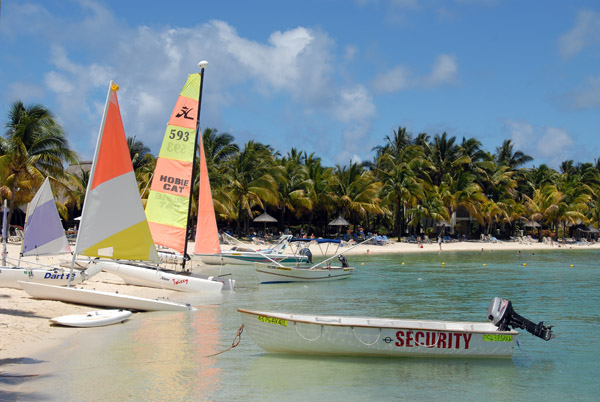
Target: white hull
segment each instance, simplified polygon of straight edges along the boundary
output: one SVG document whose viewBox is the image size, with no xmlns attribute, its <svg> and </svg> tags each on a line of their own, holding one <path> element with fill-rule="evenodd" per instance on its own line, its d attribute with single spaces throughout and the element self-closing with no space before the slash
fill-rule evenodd
<svg viewBox="0 0 600 402">
<path fill-rule="evenodd" d="M 99 260 L 97 263 L 103 270 L 117 275 L 123 279 L 126 284 L 173 290 L 185 292 L 220 293 L 224 288 L 224 282 L 227 282 L 227 287 L 233 288 L 235 282 L 231 279 L 221 279 L 217 277 L 197 277 L 199 276 L 172 273 L 165 271 L 116 262 Z"/>
<path fill-rule="evenodd" d="M 20 268 L 0 267 L 0 287 L 22 289 L 18 281 L 25 281 L 48 284 L 58 286 L 67 286 L 70 276 L 69 270 L 65 269 L 51 269 L 29 268 Z M 73 272 L 72 283 L 77 284 L 83 282 L 88 276 L 83 276 L 81 272 Z"/>
<path fill-rule="evenodd" d="M 131 311 L 125 310 L 103 310 L 99 311 L 93 311 L 85 313 L 62 316 L 50 319 L 52 323 L 65 326 L 86 328 L 110 325 L 122 322 L 130 318 L 132 314 Z"/>
<path fill-rule="evenodd" d="M 224 251 L 220 254 L 195 254 L 195 257 L 200 259 L 204 263 L 208 265 L 251 265 L 255 263 L 269 263 L 273 261 L 282 262 L 296 262 L 305 263 L 307 259 L 307 256 L 286 254 L 264 254 L 248 252 L 230 252 Z"/>
<path fill-rule="evenodd" d="M 86 289 L 79 289 L 71 287 L 62 287 L 19 281 L 22 288 L 31 296 L 38 299 L 55 300 L 84 305 L 116 308 L 140 311 L 191 311 L 195 309 L 188 304 L 183 304 L 162 300 L 156 300 L 119 294 Z"/>
<path fill-rule="evenodd" d="M 319 282 L 346 279 L 352 276 L 355 268 L 351 267 L 312 268 L 280 267 L 274 265 L 260 264 L 255 264 L 257 275 L 260 283 L 275 283 L 298 282 Z"/>
<path fill-rule="evenodd" d="M 458 322 L 329 316 L 320 316 L 244 310 L 238 309 L 242 316 L 244 327 L 258 346 L 268 352 L 285 353 L 411 357 L 442 357 L 511 358 L 516 344 L 518 331 L 499 331 L 492 323 Z"/>
</svg>

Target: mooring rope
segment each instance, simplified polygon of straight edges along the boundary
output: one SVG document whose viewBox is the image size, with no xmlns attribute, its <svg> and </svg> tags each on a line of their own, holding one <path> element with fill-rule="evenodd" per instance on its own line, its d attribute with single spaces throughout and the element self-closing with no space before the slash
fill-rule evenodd
<svg viewBox="0 0 600 402">
<path fill-rule="evenodd" d="M 244 324 L 242 324 L 237 331 L 237 332 L 232 342 L 232 345 L 228 348 L 222 351 L 218 352 L 217 353 L 205 356 L 203 357 L 213 357 L 228 351 L 238 346 L 241 340 L 241 336 L 243 332 Z"/>
</svg>

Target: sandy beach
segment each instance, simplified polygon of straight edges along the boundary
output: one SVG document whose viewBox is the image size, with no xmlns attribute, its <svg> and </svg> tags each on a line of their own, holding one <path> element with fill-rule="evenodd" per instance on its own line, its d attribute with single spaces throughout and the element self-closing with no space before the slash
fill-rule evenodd
<svg viewBox="0 0 600 402">
<path fill-rule="evenodd" d="M 99 308 L 75 305 L 56 301 L 36 300 L 29 297 L 23 290 L 3 288 L 0 297 L 0 362 L 30 357 L 41 351 L 63 343 L 70 337 L 79 336 L 84 329 L 68 328 L 50 325 L 49 319 L 58 316 L 95 310 Z M 526 244 L 515 242 L 477 242 L 466 241 L 460 242 L 442 243 L 441 250 L 437 242 L 425 243 L 420 247 L 415 243 L 404 243 L 392 242 L 386 245 L 361 244 L 351 249 L 348 244 L 339 250 L 347 250 L 348 255 L 421 253 L 445 253 L 459 251 L 473 251 L 490 252 L 506 250 L 520 251 L 524 253 L 539 250 L 599 249 L 600 244 L 585 245 L 581 244 L 551 245 L 537 242 Z M 119 277 L 103 272 L 86 281 L 85 287 L 151 298 L 162 297 L 171 297 L 177 292 L 165 290 L 125 285 Z M 59 265 L 58 257 L 40 257 L 36 262 L 51 265 Z M 10 257 L 17 258 L 20 245 L 8 244 L 8 253 Z M 322 255 L 318 245 L 313 244 L 309 247 L 315 257 Z M 328 255 L 335 254 L 335 247 L 329 248 Z M 262 246 L 247 244 L 259 250 Z M 202 266 L 197 266 L 194 270 L 202 271 Z"/>
</svg>

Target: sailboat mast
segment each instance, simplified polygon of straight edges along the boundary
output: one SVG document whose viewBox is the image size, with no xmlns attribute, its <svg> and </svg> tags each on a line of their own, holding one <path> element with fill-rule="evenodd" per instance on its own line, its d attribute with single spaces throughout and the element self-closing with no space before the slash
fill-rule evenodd
<svg viewBox="0 0 600 402">
<path fill-rule="evenodd" d="M 84 219 L 87 204 L 86 200 L 91 188 L 94 178 L 99 150 L 106 121 L 110 100 L 110 95 L 112 90 L 118 90 L 118 87 L 115 82 L 111 80 L 109 86 L 102 119 L 96 145 L 93 162 L 91 167 L 86 190 L 86 198 L 83 203 L 80 223 L 76 239 L 75 248 L 73 252 L 70 268 L 69 278 L 67 286 L 70 287 L 72 281 L 75 261 L 80 251 L 80 244 L 79 240 L 81 233 L 82 226 L 81 223 Z"/>
<path fill-rule="evenodd" d="M 194 146 L 192 169 L 192 175 L 190 183 L 190 192 L 188 208 L 188 216 L 186 222 L 185 238 L 182 265 L 182 269 L 185 269 L 186 259 L 192 259 L 188 256 L 187 252 L 189 237 L 190 218 L 192 202 L 192 190 L 195 179 L 194 174 L 196 164 L 198 147 L 199 141 L 202 141 L 200 125 L 200 116 L 202 100 L 202 95 L 204 79 L 204 71 L 209 62 L 201 60 L 198 64 L 201 70 L 199 74 L 201 78 L 200 82 L 196 127 L 196 140 Z"/>
</svg>

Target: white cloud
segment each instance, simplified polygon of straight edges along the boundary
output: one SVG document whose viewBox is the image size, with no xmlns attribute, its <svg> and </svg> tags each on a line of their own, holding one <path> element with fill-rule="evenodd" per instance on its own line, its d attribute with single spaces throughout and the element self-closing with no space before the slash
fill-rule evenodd
<svg viewBox="0 0 600 402">
<path fill-rule="evenodd" d="M 570 107 L 577 109 L 600 108 L 600 75 L 588 78 L 584 86 L 566 95 Z"/>
<path fill-rule="evenodd" d="M 531 124 L 524 122 L 507 121 L 506 123 L 510 131 L 511 139 L 515 149 L 526 149 L 531 148 L 535 138 L 533 126 Z"/>
<path fill-rule="evenodd" d="M 372 84 L 374 89 L 379 92 L 396 92 L 411 88 L 434 88 L 458 82 L 458 66 L 455 56 L 446 54 L 440 54 L 435 61 L 431 73 L 422 75 L 418 75 L 405 66 L 398 66 L 389 71 L 375 77 Z"/>
<path fill-rule="evenodd" d="M 373 86 L 376 91 L 383 92 L 395 92 L 407 89 L 413 85 L 412 78 L 412 72 L 407 68 L 403 66 L 398 66 L 393 69 L 383 74 L 376 76 L 373 82 Z"/>
<path fill-rule="evenodd" d="M 537 143 L 537 150 L 542 158 L 553 159 L 559 158 L 566 154 L 566 150 L 573 144 L 573 142 L 566 130 L 551 127 L 547 127 L 543 135 L 539 139 Z"/>
<path fill-rule="evenodd" d="M 348 123 L 358 121 L 362 121 L 373 117 L 375 113 L 375 107 L 373 103 L 372 98 L 365 87 L 361 85 L 358 85 L 353 88 L 345 89 L 341 90 L 338 97 L 338 101 L 335 105 L 333 112 L 336 117 L 339 121 Z"/>
<path fill-rule="evenodd" d="M 563 161 L 571 158 L 573 152 L 572 148 L 574 141 L 565 129 L 550 127 L 536 127 L 526 122 L 506 121 L 505 123 L 509 130 L 513 144 L 514 151 L 521 151 L 533 157 L 537 162 L 546 163 L 552 166 L 557 166 Z"/>
<path fill-rule="evenodd" d="M 457 82 L 458 72 L 458 67 L 455 56 L 451 55 L 443 54 L 438 56 L 434 64 L 432 73 L 424 78 L 424 82 L 427 86 L 434 87 L 440 86 L 446 84 L 451 84 Z"/>
<path fill-rule="evenodd" d="M 356 56 L 358 52 L 358 48 L 355 46 L 349 45 L 344 48 L 344 59 L 349 60 L 353 60 Z"/>
<path fill-rule="evenodd" d="M 562 35 L 559 39 L 558 44 L 558 48 L 560 55 L 564 58 L 572 57 L 582 51 L 585 47 L 595 45 L 600 43 L 600 14 L 590 10 L 580 11 L 576 18 L 574 27 L 568 32 Z"/>
<path fill-rule="evenodd" d="M 27 83 L 19 82 L 14 82 L 9 85 L 7 93 L 3 94 L 3 98 L 7 101 L 11 102 L 19 99 L 25 103 L 34 102 L 42 98 L 46 94 L 43 88 L 39 86 Z"/>
</svg>

